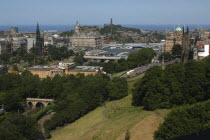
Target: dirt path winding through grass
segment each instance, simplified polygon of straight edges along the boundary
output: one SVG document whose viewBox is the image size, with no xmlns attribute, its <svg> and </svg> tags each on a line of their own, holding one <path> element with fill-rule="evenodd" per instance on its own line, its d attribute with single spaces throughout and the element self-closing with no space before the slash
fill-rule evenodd
<svg viewBox="0 0 210 140">
<path fill-rule="evenodd" d="M 109 100 L 105 102 L 104 102 L 103 106 L 104 110 L 102 111 L 102 115 L 104 119 L 104 121 L 98 123 L 93 127 L 85 134 L 83 136 L 83 140 L 85 140 L 89 135 L 90 134 L 100 125 L 105 121 L 108 120 L 107 115 L 106 117 L 106 113 L 108 109 L 107 104 L 106 104 Z M 114 101 L 111 105 L 111 106 L 115 108 L 117 107 L 117 102 L 118 104 L 119 100 Z"/>
<path fill-rule="evenodd" d="M 95 129 L 96 128 L 102 123 L 104 123 L 102 122 L 104 121 L 100 122 L 95 125 L 94 124 L 94 128 L 93 126 L 86 134 L 84 134 L 82 139 L 85 140 L 88 136 L 88 135 L 92 133 Z M 103 105 L 104 110 L 102 111 L 102 115 L 104 119 L 104 120 L 108 120 L 108 117 L 107 119 L 105 112 L 106 114 L 107 108 L 106 104 L 107 102 L 106 100 Z"/>
</svg>

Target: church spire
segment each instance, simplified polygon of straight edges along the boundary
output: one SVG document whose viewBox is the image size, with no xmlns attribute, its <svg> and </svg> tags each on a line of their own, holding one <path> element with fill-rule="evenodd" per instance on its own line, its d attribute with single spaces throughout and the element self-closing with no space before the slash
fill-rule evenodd
<svg viewBox="0 0 210 140">
<path fill-rule="evenodd" d="M 38 22 L 37 23 L 36 34 L 37 35 L 35 36 L 40 35 L 40 31 Z"/>
<path fill-rule="evenodd" d="M 43 50 L 43 43 L 44 45 L 43 41 L 44 41 L 42 37 L 41 39 L 41 35 L 39 25 L 37 21 L 36 35 L 36 39 L 35 46 L 38 50 L 38 54 L 41 55 Z"/>
</svg>

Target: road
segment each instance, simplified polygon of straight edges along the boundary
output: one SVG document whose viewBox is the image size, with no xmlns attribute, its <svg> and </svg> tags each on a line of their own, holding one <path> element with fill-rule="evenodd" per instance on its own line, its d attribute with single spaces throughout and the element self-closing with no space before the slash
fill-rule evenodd
<svg viewBox="0 0 210 140">
<path fill-rule="evenodd" d="M 162 63 L 153 63 L 146 65 L 148 66 L 143 66 L 132 69 L 134 70 L 134 74 L 133 74 L 129 76 L 128 77 L 126 73 L 121 76 L 122 77 L 127 78 L 127 79 L 135 77 L 143 73 L 152 67 L 157 66 L 165 66 L 176 62 L 180 60 L 176 59 L 168 62 Z"/>
</svg>

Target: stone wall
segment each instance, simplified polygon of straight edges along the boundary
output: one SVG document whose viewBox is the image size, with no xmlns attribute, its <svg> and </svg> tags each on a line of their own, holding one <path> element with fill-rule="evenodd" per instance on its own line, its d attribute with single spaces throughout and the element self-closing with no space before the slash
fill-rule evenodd
<svg viewBox="0 0 210 140">
<path fill-rule="evenodd" d="M 34 75 L 38 75 L 40 79 L 41 78 L 46 78 L 47 76 L 52 77 L 52 72 L 49 70 L 28 70 Z"/>
<path fill-rule="evenodd" d="M 75 75 L 79 73 L 84 74 L 86 76 L 92 74 L 92 75 L 96 75 L 98 73 L 94 71 L 85 71 L 87 72 L 83 71 L 66 71 L 66 73 L 64 74 L 70 75 L 71 74 Z"/>
<path fill-rule="evenodd" d="M 55 72 L 59 72 L 59 75 L 63 76 L 61 75 L 65 74 L 68 75 L 72 74 L 75 75 L 79 73 L 84 74 L 86 76 L 91 74 L 94 75 L 98 73 L 99 72 L 93 71 L 74 71 L 68 70 L 70 71 L 66 70 L 68 71 L 63 71 L 49 70 L 43 70 L 29 69 L 29 70 L 33 75 L 37 75 L 41 78 L 51 77 L 52 78 L 56 75 Z"/>
</svg>

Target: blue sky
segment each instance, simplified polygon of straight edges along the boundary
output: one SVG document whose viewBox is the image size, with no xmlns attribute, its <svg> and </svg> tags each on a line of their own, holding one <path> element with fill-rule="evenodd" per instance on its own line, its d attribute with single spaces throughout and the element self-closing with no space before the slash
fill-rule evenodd
<svg viewBox="0 0 210 140">
<path fill-rule="evenodd" d="M 39 21 L 40 24 L 74 24 L 78 20 L 80 24 L 94 24 L 96 25 L 101 24 L 108 23 L 112 16 L 114 24 L 210 24 L 210 19 L 209 14 L 210 8 L 210 0 L 0 0 L 0 25 L 16 25 L 33 24 Z"/>
</svg>

